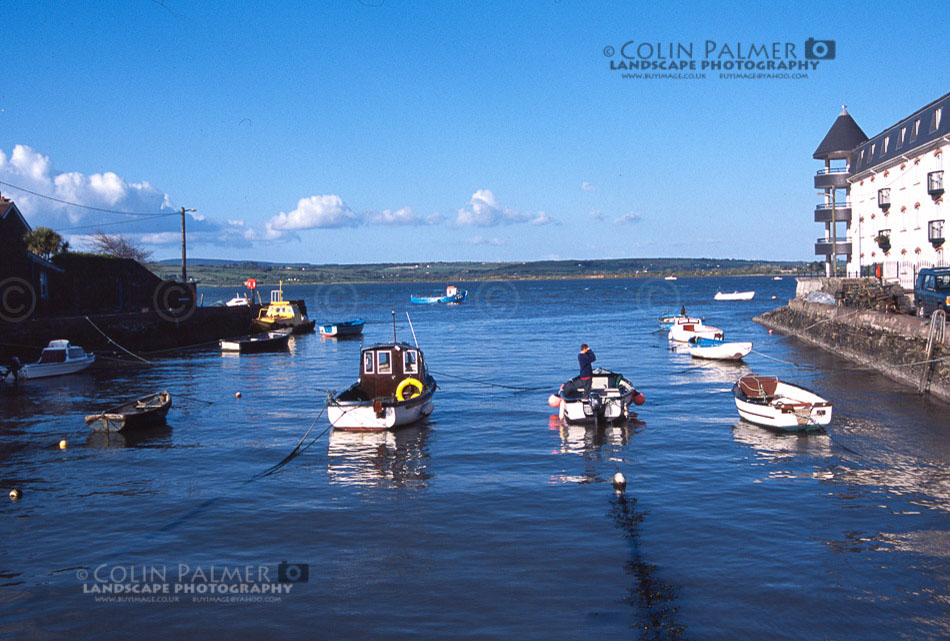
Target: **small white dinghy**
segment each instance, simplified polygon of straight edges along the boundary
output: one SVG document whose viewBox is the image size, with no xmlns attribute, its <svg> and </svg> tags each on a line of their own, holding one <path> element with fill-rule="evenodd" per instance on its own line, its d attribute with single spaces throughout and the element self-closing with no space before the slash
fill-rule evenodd
<svg viewBox="0 0 950 641">
<path fill-rule="evenodd" d="M 24 365 L 19 369 L 16 375 L 9 373 L 5 379 L 11 383 L 15 378 L 22 380 L 37 379 L 71 374 L 79 372 L 91 366 L 95 360 L 95 355 L 85 352 L 82 347 L 74 346 L 67 340 L 62 339 L 50 341 L 47 347 L 43 349 L 40 358 L 37 362 Z"/>
<path fill-rule="evenodd" d="M 804 388 L 779 381 L 777 377 L 748 374 L 740 378 L 733 387 L 735 402 L 739 414 L 744 420 L 763 427 L 788 432 L 817 430 L 831 422 L 833 403 Z"/>
<path fill-rule="evenodd" d="M 719 290 L 714 297 L 715 300 L 720 301 L 739 301 L 752 300 L 755 295 L 755 291 L 747 291 L 743 292 L 735 291 L 731 293 L 724 293 Z"/>
<path fill-rule="evenodd" d="M 753 346 L 753 342 L 726 342 L 722 340 L 717 340 L 698 337 L 689 340 L 688 347 L 691 357 L 704 359 L 736 361 L 740 360 L 746 356 L 751 352 Z"/>
<path fill-rule="evenodd" d="M 673 342 L 684 343 L 688 343 L 690 339 L 695 337 L 716 340 L 724 340 L 724 335 L 723 331 L 717 328 L 699 323 L 677 323 L 671 326 L 668 335 L 668 339 Z"/>
</svg>

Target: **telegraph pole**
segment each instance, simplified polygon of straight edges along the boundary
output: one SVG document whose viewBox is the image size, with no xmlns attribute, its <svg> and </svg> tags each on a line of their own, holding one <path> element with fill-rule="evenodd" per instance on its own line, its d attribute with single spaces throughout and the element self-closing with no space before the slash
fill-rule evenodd
<svg viewBox="0 0 950 641">
<path fill-rule="evenodd" d="M 186 209 L 185 207 L 181 207 L 180 211 L 181 217 L 181 268 L 182 282 L 187 284 L 186 253 L 186 223 L 185 216 L 186 212 L 196 212 L 195 208 Z"/>
</svg>

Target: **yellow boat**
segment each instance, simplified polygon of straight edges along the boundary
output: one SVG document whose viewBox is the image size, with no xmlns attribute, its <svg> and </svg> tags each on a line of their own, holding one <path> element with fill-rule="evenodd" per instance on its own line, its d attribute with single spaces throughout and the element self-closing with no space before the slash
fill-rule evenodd
<svg viewBox="0 0 950 641">
<path fill-rule="evenodd" d="M 314 332 L 315 321 L 308 318 L 306 314 L 306 307 L 302 312 L 303 301 L 288 301 L 284 299 L 282 289 L 282 281 L 280 281 L 278 290 L 270 290 L 270 303 L 260 310 L 258 318 L 254 320 L 255 326 L 265 331 L 269 331 L 287 327 L 292 328 L 294 334 Z"/>
</svg>

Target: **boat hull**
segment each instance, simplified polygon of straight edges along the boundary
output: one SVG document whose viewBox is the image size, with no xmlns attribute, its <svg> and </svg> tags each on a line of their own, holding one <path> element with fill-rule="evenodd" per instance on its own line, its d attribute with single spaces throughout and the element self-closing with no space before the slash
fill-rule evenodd
<svg viewBox="0 0 950 641">
<path fill-rule="evenodd" d="M 718 292 L 714 297 L 715 300 L 720 301 L 740 301 L 753 300 L 755 295 L 755 291 L 749 291 L 747 292 L 738 292 L 726 293 Z"/>
<path fill-rule="evenodd" d="M 361 322 L 357 323 L 344 323 L 325 325 L 320 327 L 320 332 L 323 337 L 343 338 L 361 336 L 365 322 Z"/>
<path fill-rule="evenodd" d="M 95 355 L 89 354 L 86 358 L 73 360 L 61 363 L 28 364 L 23 366 L 20 370 L 18 376 L 20 380 L 32 380 L 67 375 L 80 372 L 91 366 L 95 361 Z"/>
<path fill-rule="evenodd" d="M 292 320 L 284 320 L 280 319 L 274 320 L 255 319 L 251 322 L 254 327 L 263 331 L 273 331 L 290 328 L 293 334 L 303 334 L 315 332 L 315 320 L 311 320 L 300 322 L 296 322 Z"/>
<path fill-rule="evenodd" d="M 691 338 L 703 338 L 717 340 L 721 340 L 725 337 L 723 331 L 715 327 L 698 324 L 686 323 L 675 324 L 669 329 L 668 337 L 670 341 L 681 343 L 688 343 Z"/>
<path fill-rule="evenodd" d="M 219 341 L 220 348 L 224 352 L 247 354 L 286 350 L 291 333 L 285 329 L 278 331 L 272 331 L 264 335 L 251 335 L 227 340 L 223 339 Z"/>
<path fill-rule="evenodd" d="M 413 304 L 459 304 L 464 303 L 467 297 L 467 291 L 463 291 L 451 296 L 433 297 L 421 297 L 411 296 L 410 301 Z"/>
<path fill-rule="evenodd" d="M 725 343 L 713 346 L 689 345 L 689 350 L 692 357 L 701 359 L 716 360 L 738 361 L 745 357 L 752 351 L 753 342 L 735 342 Z"/>
<path fill-rule="evenodd" d="M 435 385 L 433 380 L 420 396 L 400 402 L 390 398 L 384 401 L 341 401 L 338 397 L 330 402 L 327 407 L 328 418 L 334 429 L 339 430 L 359 432 L 378 432 L 396 428 L 414 423 L 430 415 L 434 408 L 433 400 Z"/>
</svg>

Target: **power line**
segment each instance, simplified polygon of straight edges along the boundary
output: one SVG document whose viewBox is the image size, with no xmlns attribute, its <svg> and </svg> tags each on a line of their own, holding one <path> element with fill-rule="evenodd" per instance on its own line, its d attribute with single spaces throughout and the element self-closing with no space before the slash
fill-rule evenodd
<svg viewBox="0 0 950 641">
<path fill-rule="evenodd" d="M 35 196 L 63 204 L 100 212 L 118 214 L 132 216 L 138 216 L 153 217 L 161 215 L 168 215 L 163 213 L 161 214 L 155 212 L 141 213 L 114 210 L 85 205 L 61 199 L 24 188 L 1 180 L 0 184 Z"/>
<path fill-rule="evenodd" d="M 102 223 L 61 228 L 58 228 L 58 231 L 70 231 L 83 229 L 96 228 L 109 225 L 129 224 L 141 222 L 157 218 L 161 218 L 178 215 L 178 212 L 170 212 L 170 213 L 151 215 L 143 218 L 139 218 L 132 220 L 124 220 Z"/>
</svg>

